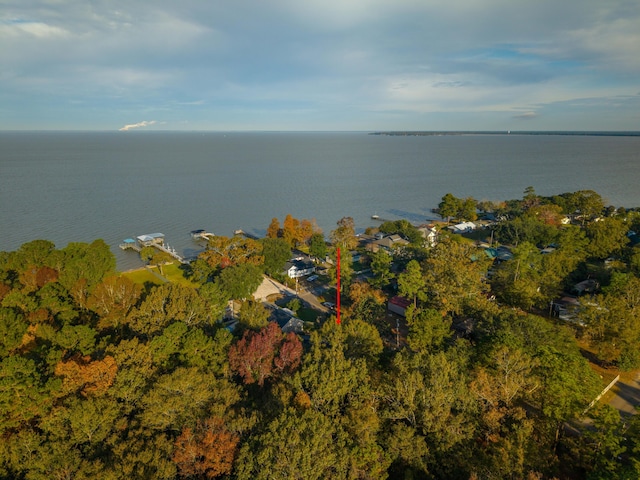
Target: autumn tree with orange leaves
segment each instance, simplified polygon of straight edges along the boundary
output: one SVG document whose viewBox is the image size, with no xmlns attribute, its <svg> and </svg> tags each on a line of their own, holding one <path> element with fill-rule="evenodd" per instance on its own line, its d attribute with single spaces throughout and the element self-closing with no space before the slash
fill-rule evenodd
<svg viewBox="0 0 640 480">
<path fill-rule="evenodd" d="M 180 476 L 185 478 L 192 477 L 207 478 L 211 479 L 231 472 L 239 441 L 239 437 L 227 430 L 222 419 L 217 417 L 208 419 L 198 424 L 195 428 L 185 427 L 180 436 L 175 440 L 172 461 L 177 465 Z"/>
<path fill-rule="evenodd" d="M 104 360 L 97 360 L 91 361 L 89 356 L 81 357 L 77 356 L 66 361 L 58 363 L 55 368 L 55 375 L 63 377 L 62 390 L 63 394 L 73 394 L 79 392 L 83 397 L 92 396 L 99 396 L 105 393 L 113 383 L 115 379 L 117 371 L 117 365 L 114 358 L 110 356 L 105 356 Z"/>
</svg>

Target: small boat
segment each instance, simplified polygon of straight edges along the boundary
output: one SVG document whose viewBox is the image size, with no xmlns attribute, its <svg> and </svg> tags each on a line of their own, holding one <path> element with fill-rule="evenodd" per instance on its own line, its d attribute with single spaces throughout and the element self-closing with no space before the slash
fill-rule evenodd
<svg viewBox="0 0 640 480">
<path fill-rule="evenodd" d="M 370 217 L 372 218 L 370 219 L 377 220 L 380 218 L 378 214 L 376 214 L 378 213 L 374 214 Z"/>
</svg>

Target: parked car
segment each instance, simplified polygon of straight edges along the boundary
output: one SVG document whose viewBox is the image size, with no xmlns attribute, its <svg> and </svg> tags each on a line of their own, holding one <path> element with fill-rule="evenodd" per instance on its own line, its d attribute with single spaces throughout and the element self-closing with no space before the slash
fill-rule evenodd
<svg viewBox="0 0 640 480">
<path fill-rule="evenodd" d="M 316 280 L 318 277 L 318 275 L 312 275 L 307 278 L 308 283 L 309 282 L 312 282 Z"/>
</svg>

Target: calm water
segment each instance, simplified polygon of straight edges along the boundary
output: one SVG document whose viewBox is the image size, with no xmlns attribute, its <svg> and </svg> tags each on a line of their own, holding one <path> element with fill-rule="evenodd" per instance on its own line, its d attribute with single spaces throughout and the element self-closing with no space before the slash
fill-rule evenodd
<svg viewBox="0 0 640 480">
<path fill-rule="evenodd" d="M 111 245 L 121 270 L 140 266 L 135 254 L 116 248 L 123 238 L 161 231 L 169 244 L 186 255 L 197 249 L 187 232 L 199 228 L 222 235 L 230 235 L 238 227 L 261 236 L 274 216 L 282 221 L 287 212 L 298 218 L 315 218 L 327 234 L 342 216 L 353 216 L 359 229 L 373 224 L 369 217 L 375 213 L 387 219 L 405 218 L 417 222 L 432 218 L 430 211 L 448 191 L 460 197 L 495 200 L 521 198 L 525 187 L 532 185 L 538 194 L 549 195 L 584 189 L 595 189 L 613 206 L 640 207 L 640 137 L 521 135 L 412 136 L 376 136 L 363 133 L 225 133 L 106 132 L 100 133 L 0 132 L 0 250 L 15 250 L 23 243 L 37 238 L 52 240 L 60 249 L 71 241 L 91 241 L 100 237 Z"/>
</svg>

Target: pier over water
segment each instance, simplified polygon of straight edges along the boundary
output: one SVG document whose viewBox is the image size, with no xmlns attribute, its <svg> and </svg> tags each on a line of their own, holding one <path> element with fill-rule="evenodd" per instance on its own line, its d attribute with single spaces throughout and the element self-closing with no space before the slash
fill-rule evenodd
<svg viewBox="0 0 640 480">
<path fill-rule="evenodd" d="M 139 253 L 141 252 L 143 247 L 152 247 L 167 254 L 178 261 L 183 264 L 190 263 L 185 258 L 178 254 L 176 250 L 164 242 L 165 235 L 161 233 L 153 233 L 139 236 L 134 239 L 130 238 L 124 240 L 119 246 L 123 250 L 131 249 Z"/>
</svg>

